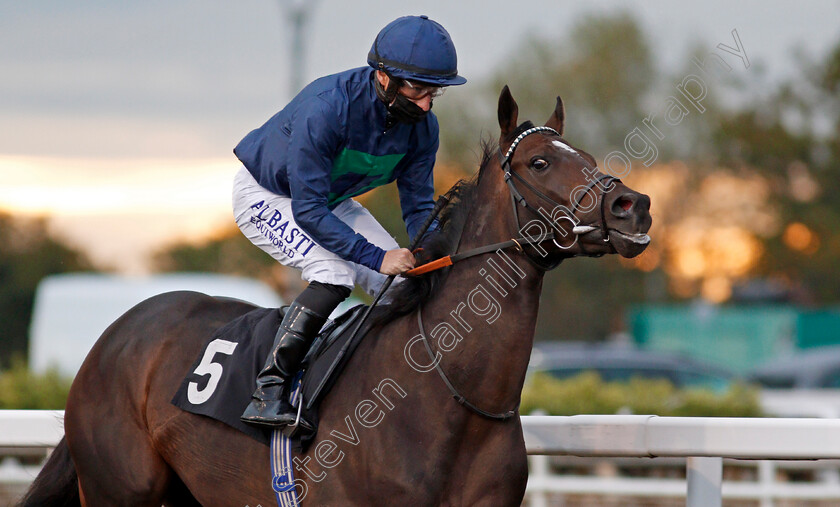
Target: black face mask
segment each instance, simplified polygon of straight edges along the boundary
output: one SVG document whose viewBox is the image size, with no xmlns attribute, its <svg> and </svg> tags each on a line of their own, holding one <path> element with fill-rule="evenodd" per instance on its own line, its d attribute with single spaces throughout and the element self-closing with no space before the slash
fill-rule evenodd
<svg viewBox="0 0 840 507">
<path fill-rule="evenodd" d="M 375 88 L 378 96 L 386 106 L 390 118 L 404 124 L 414 124 L 424 119 L 428 112 L 423 109 L 398 92 L 400 84 L 398 80 L 392 78 L 391 83 L 386 91 L 376 79 L 375 82 Z"/>
<path fill-rule="evenodd" d="M 388 107 L 389 113 L 399 122 L 407 124 L 413 124 L 417 123 L 425 118 L 428 112 L 426 111 L 403 95 L 398 93 L 392 103 Z M 430 107 L 431 110 L 431 102 Z"/>
</svg>

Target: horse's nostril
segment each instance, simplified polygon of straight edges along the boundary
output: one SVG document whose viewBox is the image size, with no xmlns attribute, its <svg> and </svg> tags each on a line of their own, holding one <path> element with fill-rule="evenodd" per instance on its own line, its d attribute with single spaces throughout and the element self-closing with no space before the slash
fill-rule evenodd
<svg viewBox="0 0 840 507">
<path fill-rule="evenodd" d="M 625 211 L 627 211 L 632 207 L 633 203 L 633 201 L 629 199 L 624 197 L 619 197 L 621 198 L 617 199 L 615 205 L 619 207 Z"/>
</svg>

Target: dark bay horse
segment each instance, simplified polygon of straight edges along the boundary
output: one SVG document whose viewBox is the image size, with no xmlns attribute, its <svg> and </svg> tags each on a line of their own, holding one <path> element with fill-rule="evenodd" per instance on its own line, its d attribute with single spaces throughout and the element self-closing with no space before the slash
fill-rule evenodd
<svg viewBox="0 0 840 507">
<path fill-rule="evenodd" d="M 464 252 L 519 237 L 518 248 L 493 249 L 431 274 L 403 281 L 396 289 L 390 320 L 380 322 L 359 346 L 343 374 L 321 404 L 319 429 L 315 442 L 295 458 L 298 489 L 305 505 L 520 505 L 527 482 L 526 452 L 517 409 L 532 345 L 544 272 L 569 256 L 617 253 L 630 258 L 646 249 L 651 221 L 648 197 L 597 171 L 594 158 L 562 140 L 564 113 L 560 98 L 545 127 L 517 123 L 518 107 L 506 86 L 499 99 L 500 150 L 486 148 L 483 164 L 474 181 L 461 185 L 456 201 L 441 219 L 442 230 L 424 250 L 424 255 Z M 246 303 L 186 291 L 158 295 L 136 306 L 109 327 L 90 352 L 73 383 L 66 409 L 65 436 L 36 480 L 22 505 L 155 506 L 166 505 L 251 506 L 275 504 L 267 447 L 217 421 L 176 409 L 169 401 L 209 337 L 222 325 L 254 308 Z M 457 403 L 443 377 L 463 398 L 464 406 Z"/>
</svg>

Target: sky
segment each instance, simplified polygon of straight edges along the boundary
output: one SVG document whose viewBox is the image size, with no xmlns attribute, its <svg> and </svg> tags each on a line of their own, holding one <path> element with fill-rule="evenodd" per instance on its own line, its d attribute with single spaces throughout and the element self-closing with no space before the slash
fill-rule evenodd
<svg viewBox="0 0 840 507">
<path fill-rule="evenodd" d="M 233 223 L 230 213 L 230 183 L 238 165 L 231 149 L 247 132 L 263 123 L 290 99 L 290 29 L 286 14 L 293 0 L 201 0 L 128 2 L 123 0 L 5 2 L 0 22 L 0 209 L 17 214 L 50 216 L 51 230 L 104 264 L 128 273 L 146 272 L 149 253 L 173 241 L 196 240 Z M 628 11 L 641 22 L 661 69 L 683 69 L 688 48 L 698 45 L 712 50 L 719 43 L 734 45 L 731 32 L 737 30 L 751 63 L 751 72 L 763 73 L 775 80 L 795 76 L 800 53 L 818 60 L 840 40 L 840 1 L 807 2 L 706 0 L 702 2 L 591 0 L 584 2 L 521 0 L 516 2 L 432 0 L 414 3 L 368 0 L 310 0 L 303 81 L 364 64 L 375 33 L 398 15 L 427 14 L 449 30 L 458 51 L 460 73 L 471 81 L 457 92 L 462 94 L 514 58 L 516 45 L 531 34 L 559 38 L 584 15 Z"/>
</svg>

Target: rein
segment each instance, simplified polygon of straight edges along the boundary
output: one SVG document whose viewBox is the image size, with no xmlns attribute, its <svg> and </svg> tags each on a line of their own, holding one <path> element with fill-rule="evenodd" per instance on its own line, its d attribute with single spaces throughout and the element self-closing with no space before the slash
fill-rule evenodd
<svg viewBox="0 0 840 507">
<path fill-rule="evenodd" d="M 446 267 L 450 266 L 457 262 L 476 256 L 515 246 L 520 251 L 524 253 L 524 246 L 532 245 L 538 243 L 554 238 L 554 233 L 549 233 L 539 238 L 528 238 L 522 237 L 506 241 L 475 248 L 464 252 L 446 256 L 427 263 L 412 269 L 405 272 L 403 276 L 417 276 Z"/>
<path fill-rule="evenodd" d="M 494 413 L 483 410 L 471 403 L 462 395 L 458 391 L 453 385 L 441 367 L 432 350 L 425 332 L 422 320 L 422 306 L 418 308 L 418 324 L 423 343 L 431 359 L 435 365 L 436 370 L 450 391 L 454 399 L 460 404 L 479 415 L 493 420 L 502 421 L 506 421 L 512 418 L 520 406 L 518 406 L 512 410 L 502 413 Z"/>
</svg>

